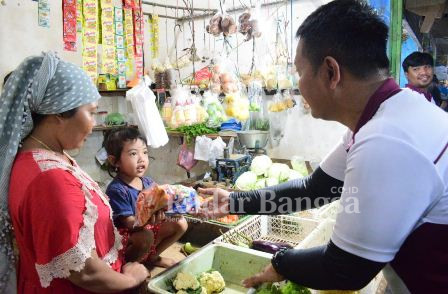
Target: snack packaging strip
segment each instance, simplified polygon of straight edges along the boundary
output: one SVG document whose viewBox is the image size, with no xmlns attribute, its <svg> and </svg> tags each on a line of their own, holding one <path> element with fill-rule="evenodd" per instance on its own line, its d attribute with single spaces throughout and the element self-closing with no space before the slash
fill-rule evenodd
<svg viewBox="0 0 448 294">
<path fill-rule="evenodd" d="M 102 9 L 102 13 L 101 17 L 102 21 L 114 21 L 114 11 L 113 7 L 103 7 Z"/>
<path fill-rule="evenodd" d="M 88 45 L 84 47 L 83 54 L 83 58 L 96 58 L 97 56 L 97 46 L 95 45 Z"/>
<path fill-rule="evenodd" d="M 115 22 L 115 34 L 118 35 L 123 36 L 124 32 L 123 23 L 121 22 Z"/>
<path fill-rule="evenodd" d="M 69 51 L 76 51 L 77 28 L 77 9 L 75 1 L 71 1 L 63 0 L 63 32 L 64 50 Z"/>
<path fill-rule="evenodd" d="M 127 87 L 126 82 L 126 75 L 124 74 L 119 74 L 118 79 L 118 88 L 125 88 Z"/>
<path fill-rule="evenodd" d="M 123 20 L 123 10 L 119 7 L 114 7 L 115 11 L 114 12 L 114 20 L 117 22 L 122 22 Z"/>
<path fill-rule="evenodd" d="M 123 49 L 116 49 L 116 53 L 117 59 L 119 62 L 124 62 L 126 61 L 125 54 L 125 50 Z"/>
<path fill-rule="evenodd" d="M 126 70 L 126 66 L 125 62 L 118 61 L 118 73 L 121 74 L 125 74 Z"/>
<path fill-rule="evenodd" d="M 91 46 L 95 46 L 96 48 L 96 41 L 98 37 L 98 34 L 96 30 L 83 29 L 83 41 L 84 47 Z"/>
<path fill-rule="evenodd" d="M 49 1 L 47 0 L 39 0 L 38 7 L 38 25 L 42 27 L 46 27 L 49 28 L 50 26 L 50 10 Z"/>
<path fill-rule="evenodd" d="M 77 10 L 77 32 L 82 32 L 83 20 L 83 14 L 82 12 L 83 8 L 82 0 L 77 0 L 76 6 Z"/>
<path fill-rule="evenodd" d="M 119 35 L 116 35 L 115 38 L 116 48 L 119 49 L 124 49 L 124 37 Z"/>
<path fill-rule="evenodd" d="M 106 8 L 113 7 L 113 0 L 101 0 L 101 6 L 102 8 Z"/>
</svg>

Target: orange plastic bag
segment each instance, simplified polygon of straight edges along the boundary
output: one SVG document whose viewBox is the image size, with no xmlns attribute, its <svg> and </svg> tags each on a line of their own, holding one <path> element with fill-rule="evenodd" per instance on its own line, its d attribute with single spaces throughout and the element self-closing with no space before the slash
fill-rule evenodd
<svg viewBox="0 0 448 294">
<path fill-rule="evenodd" d="M 140 192 L 137 199 L 136 208 L 136 216 L 138 225 L 145 225 L 154 213 L 159 210 L 163 208 L 167 207 L 171 197 L 165 190 L 162 186 L 158 186 L 157 184 L 153 184 L 148 188 Z"/>
</svg>

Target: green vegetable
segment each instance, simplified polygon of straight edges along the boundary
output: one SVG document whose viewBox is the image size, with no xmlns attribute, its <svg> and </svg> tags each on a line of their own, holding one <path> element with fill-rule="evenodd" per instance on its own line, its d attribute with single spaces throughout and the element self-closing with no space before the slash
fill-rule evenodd
<svg viewBox="0 0 448 294">
<path fill-rule="evenodd" d="M 125 121 L 124 116 L 120 113 L 112 113 L 108 115 L 107 115 L 105 119 L 105 123 L 108 125 L 123 125 Z"/>
<path fill-rule="evenodd" d="M 183 249 L 187 255 L 191 254 L 199 249 L 195 247 L 189 242 L 187 242 L 183 247 Z"/>
<path fill-rule="evenodd" d="M 200 123 L 202 124 L 197 124 L 189 126 L 183 126 L 176 129 L 167 129 L 170 130 L 177 131 L 183 133 L 185 136 L 187 144 L 188 143 L 190 143 L 192 139 L 196 138 L 198 136 L 209 134 L 217 133 L 218 129 L 214 128 L 211 128 L 207 127 L 205 123 Z"/>
<path fill-rule="evenodd" d="M 299 285 L 296 284 L 290 281 L 288 281 L 285 285 L 280 288 L 282 294 L 311 294 L 311 291 L 307 288 L 303 286 Z"/>
<path fill-rule="evenodd" d="M 289 281 L 284 284 L 280 286 L 280 284 L 276 283 L 267 283 L 263 284 L 259 287 L 258 288 L 256 293 L 259 294 L 311 294 L 311 291 L 307 288 L 303 286 L 298 285 L 290 281 Z"/>
</svg>

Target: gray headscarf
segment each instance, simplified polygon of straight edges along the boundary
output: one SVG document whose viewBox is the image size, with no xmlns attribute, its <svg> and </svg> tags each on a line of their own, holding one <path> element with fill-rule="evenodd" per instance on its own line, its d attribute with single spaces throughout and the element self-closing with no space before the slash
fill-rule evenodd
<svg viewBox="0 0 448 294">
<path fill-rule="evenodd" d="M 0 98 L 0 261 L 0 293 L 15 293 L 16 281 L 14 263 L 14 257 L 11 244 L 11 224 L 8 212 L 8 193 L 11 167 L 21 141 L 32 132 L 33 126 L 31 115 L 32 112 L 45 115 L 61 113 L 98 100 L 100 96 L 95 86 L 85 72 L 74 64 L 60 60 L 52 51 L 39 56 L 35 56 L 25 59 L 11 75 L 5 85 Z"/>
</svg>

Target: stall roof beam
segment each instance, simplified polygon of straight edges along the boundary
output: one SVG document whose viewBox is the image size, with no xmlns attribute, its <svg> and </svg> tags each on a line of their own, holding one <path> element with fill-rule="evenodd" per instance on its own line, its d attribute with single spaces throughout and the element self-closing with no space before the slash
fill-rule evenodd
<svg viewBox="0 0 448 294">
<path fill-rule="evenodd" d="M 157 16 L 160 18 L 161 18 L 173 19 L 177 21 L 180 19 L 177 17 L 166 15 L 162 15 L 158 14 Z M 144 15 L 148 15 L 149 16 L 153 15 L 153 13 L 145 12 L 143 12 Z"/>
<path fill-rule="evenodd" d="M 219 11 L 215 9 L 210 12 L 199 14 L 194 14 L 190 16 L 185 16 L 178 19 L 179 22 L 183 22 L 188 21 L 192 19 L 196 19 L 205 18 L 212 16 L 218 12 Z M 279 0 L 281 1 L 277 1 L 265 3 L 261 4 L 261 7 L 265 7 L 274 5 L 285 4 L 286 4 L 290 1 L 286 0 Z M 230 13 L 231 13 L 239 11 L 243 11 L 251 7 L 247 6 L 240 6 L 233 8 L 229 9 L 225 12 Z M 253 9 L 256 6 L 252 6 Z M 293 2 L 297 0 L 292 0 Z"/>
<path fill-rule="evenodd" d="M 142 1 L 142 3 L 148 5 L 152 6 L 165 8 L 180 9 L 188 10 L 201 11 L 215 13 L 216 11 L 216 9 L 198 8 L 192 7 L 194 8 L 187 8 L 183 6 L 177 6 L 164 4 L 155 2 L 147 1 Z"/>
</svg>

